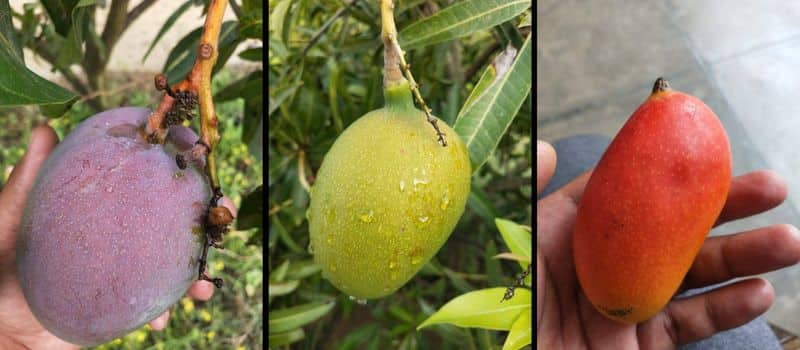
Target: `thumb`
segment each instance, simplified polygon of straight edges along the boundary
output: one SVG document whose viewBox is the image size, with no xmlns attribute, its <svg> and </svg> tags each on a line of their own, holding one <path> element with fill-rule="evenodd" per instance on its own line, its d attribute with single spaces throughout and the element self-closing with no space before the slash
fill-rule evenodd
<svg viewBox="0 0 800 350">
<path fill-rule="evenodd" d="M 32 131 L 28 147 L 24 156 L 15 166 L 7 182 L 0 193 L 0 249 L 7 249 L 13 246 L 14 235 L 21 219 L 26 199 L 41 166 L 58 142 L 58 138 L 54 130 L 46 125 L 37 127 Z"/>
<path fill-rule="evenodd" d="M 537 194 L 541 192 L 545 187 L 554 173 L 556 162 L 556 155 L 555 151 L 551 145 L 543 141 L 537 141 L 537 162 L 536 166 L 537 170 Z"/>
</svg>

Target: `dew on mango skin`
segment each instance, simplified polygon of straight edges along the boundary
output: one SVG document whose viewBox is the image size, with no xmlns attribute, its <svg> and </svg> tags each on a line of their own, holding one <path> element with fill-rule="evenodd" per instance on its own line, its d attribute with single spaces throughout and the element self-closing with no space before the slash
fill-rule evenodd
<svg viewBox="0 0 800 350">
<path fill-rule="evenodd" d="M 369 212 L 361 215 L 360 218 L 361 221 L 365 223 L 372 223 L 374 220 L 374 214 L 373 210 L 369 210 Z"/>
<path fill-rule="evenodd" d="M 400 192 L 404 192 L 405 184 L 405 183 L 402 179 L 399 184 Z"/>
<path fill-rule="evenodd" d="M 310 241 L 307 248 L 308 253 L 313 255 L 314 254 L 314 250 L 313 245 Z"/>
<path fill-rule="evenodd" d="M 397 266 L 397 262 L 395 261 L 390 261 L 389 264 L 389 269 L 395 269 Z"/>
<path fill-rule="evenodd" d="M 449 207 L 450 202 L 449 195 L 449 191 L 447 190 L 446 189 L 443 195 L 440 207 L 440 209 L 445 210 Z"/>
</svg>

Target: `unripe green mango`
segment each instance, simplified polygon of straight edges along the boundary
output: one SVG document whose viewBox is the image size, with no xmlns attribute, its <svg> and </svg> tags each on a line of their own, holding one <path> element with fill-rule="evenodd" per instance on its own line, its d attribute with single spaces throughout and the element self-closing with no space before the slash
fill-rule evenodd
<svg viewBox="0 0 800 350">
<path fill-rule="evenodd" d="M 359 299 L 379 298 L 391 294 L 409 281 L 446 241 L 463 213 L 470 189 L 470 163 L 466 147 L 453 130 L 442 122 L 437 123 L 447 139 L 447 147 L 442 147 L 424 113 L 414 108 L 407 82 L 385 89 L 386 106 L 362 116 L 340 135 L 324 158 L 311 191 L 309 214 L 310 238 L 315 261 L 321 268 L 323 276 L 342 292 Z"/>
</svg>

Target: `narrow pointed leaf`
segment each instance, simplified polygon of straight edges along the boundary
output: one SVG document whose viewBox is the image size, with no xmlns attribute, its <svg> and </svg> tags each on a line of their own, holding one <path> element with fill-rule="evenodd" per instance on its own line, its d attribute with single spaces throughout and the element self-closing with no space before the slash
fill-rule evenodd
<svg viewBox="0 0 800 350">
<path fill-rule="evenodd" d="M 476 172 L 491 155 L 515 117 L 528 95 L 531 88 L 532 56 L 529 37 L 524 43 L 513 63 L 503 75 L 499 70 L 492 85 L 468 107 L 461 114 L 457 119 L 454 128 L 466 145 L 468 149 L 473 171 Z"/>
<path fill-rule="evenodd" d="M 435 324 L 447 323 L 462 327 L 472 327 L 506 331 L 510 329 L 513 323 L 524 310 L 531 310 L 532 295 L 529 289 L 517 288 L 513 298 L 501 302 L 506 291 L 506 287 L 496 287 L 467 293 L 457 297 L 446 304 L 417 327 L 417 330 Z"/>
<path fill-rule="evenodd" d="M 330 311 L 336 303 L 332 301 L 330 302 L 314 302 L 271 312 L 269 314 L 269 323 L 268 325 L 270 334 L 283 332 L 294 329 L 315 321 Z"/>
<path fill-rule="evenodd" d="M 142 63 L 146 60 L 149 55 L 154 47 L 166 32 L 173 26 L 176 21 L 187 9 L 193 5 L 194 1 L 192 0 L 188 0 L 183 4 L 171 14 L 169 18 L 166 20 L 154 39 L 153 40 L 150 45 L 142 59 Z"/>
<path fill-rule="evenodd" d="M 268 296 L 271 297 L 280 296 L 288 294 L 294 291 L 299 285 L 300 281 L 296 280 L 292 280 L 285 282 L 269 282 Z"/>
<path fill-rule="evenodd" d="M 270 347 L 277 347 L 287 345 L 301 340 L 306 336 L 302 328 L 298 328 L 287 332 L 283 332 L 275 334 L 270 333 L 268 343 Z"/>
<path fill-rule="evenodd" d="M 399 34 L 401 47 L 407 49 L 429 45 L 465 36 L 474 32 L 490 28 L 512 19 L 531 6 L 530 0 L 467 0 L 459 2 L 440 11 L 431 16 L 416 22 L 403 29 Z"/>
<path fill-rule="evenodd" d="M 499 218 L 495 220 L 496 225 L 502 236 L 506 244 L 513 253 L 525 256 L 528 260 L 532 259 L 532 235 L 530 230 L 523 226 L 507 220 Z"/>
<path fill-rule="evenodd" d="M 521 313 L 521 314 L 514 323 L 511 328 L 504 344 L 502 350 L 516 350 L 532 343 L 532 309 L 528 309 Z"/>
</svg>

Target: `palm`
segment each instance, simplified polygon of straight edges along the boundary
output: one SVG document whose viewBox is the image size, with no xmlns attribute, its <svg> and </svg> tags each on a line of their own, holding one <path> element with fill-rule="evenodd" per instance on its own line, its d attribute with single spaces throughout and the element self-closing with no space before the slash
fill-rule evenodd
<svg viewBox="0 0 800 350">
<path fill-rule="evenodd" d="M 671 348 L 708 337 L 718 332 L 745 324 L 767 310 L 772 303 L 774 293 L 770 284 L 762 279 L 747 279 L 692 297 L 671 301 L 656 317 L 637 325 L 627 325 L 611 321 L 594 309 L 580 289 L 573 263 L 571 240 L 577 206 L 589 175 L 585 174 L 554 193 L 538 201 L 537 206 L 537 292 L 537 342 L 540 348 L 553 349 L 612 348 L 616 349 Z M 697 288 L 727 281 L 733 278 L 763 273 L 794 264 L 800 259 L 800 241 L 797 237 L 797 230 L 789 225 L 775 225 L 756 230 L 707 239 L 683 283 L 686 288 Z M 781 203 L 786 195 L 786 189 L 781 179 L 771 172 L 761 171 L 734 178 L 729 196 L 718 223 L 745 217 L 767 210 Z M 538 157 L 537 189 L 541 190 L 551 175 L 556 160 L 540 153 Z"/>
</svg>

